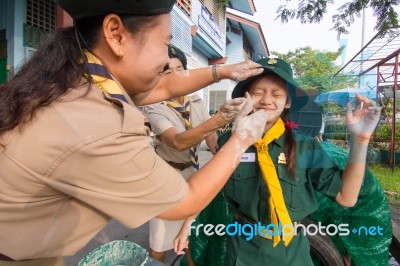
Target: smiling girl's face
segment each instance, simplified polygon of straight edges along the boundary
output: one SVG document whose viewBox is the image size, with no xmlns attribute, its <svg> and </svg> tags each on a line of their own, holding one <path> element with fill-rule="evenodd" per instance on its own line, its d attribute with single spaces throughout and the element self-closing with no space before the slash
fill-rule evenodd
<svg viewBox="0 0 400 266">
<path fill-rule="evenodd" d="M 263 109 L 267 111 L 269 116 L 266 125 L 266 130 L 268 130 L 278 119 L 282 113 L 286 108 L 290 108 L 290 102 L 287 91 L 286 86 L 286 82 L 279 77 L 273 74 L 269 74 L 269 75 L 261 77 L 255 81 L 250 85 L 249 92 L 254 102 L 254 111 L 258 110 Z"/>
</svg>

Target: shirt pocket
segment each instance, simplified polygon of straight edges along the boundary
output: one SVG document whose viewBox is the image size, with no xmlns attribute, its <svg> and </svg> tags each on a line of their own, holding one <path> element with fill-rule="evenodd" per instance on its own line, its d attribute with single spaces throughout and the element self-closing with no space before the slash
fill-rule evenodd
<svg viewBox="0 0 400 266">
<path fill-rule="evenodd" d="M 307 171 L 304 169 L 296 169 L 294 176 L 289 176 L 287 169 L 285 165 L 279 165 L 277 170 L 279 179 L 282 189 L 285 203 L 287 208 L 293 212 L 299 211 L 303 209 L 308 205 L 309 197 L 309 192 L 307 188 Z"/>
<path fill-rule="evenodd" d="M 247 162 L 245 166 L 239 166 L 228 181 L 225 187 L 225 192 L 226 196 L 230 198 L 237 203 L 241 203 L 251 201 L 258 192 L 259 182 L 258 171 L 256 167 L 252 164 L 247 166 Z"/>
</svg>

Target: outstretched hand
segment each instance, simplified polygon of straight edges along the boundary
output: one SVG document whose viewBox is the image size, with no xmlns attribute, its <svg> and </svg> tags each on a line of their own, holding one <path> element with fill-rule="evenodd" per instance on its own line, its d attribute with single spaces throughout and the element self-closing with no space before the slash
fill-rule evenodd
<svg viewBox="0 0 400 266">
<path fill-rule="evenodd" d="M 356 95 L 356 107 L 354 111 L 352 111 L 352 106 L 349 102 L 347 108 L 346 121 L 349 133 L 360 140 L 364 141 L 368 141 L 372 135 L 379 121 L 381 108 L 377 106 L 375 102 L 364 96 Z"/>
<path fill-rule="evenodd" d="M 226 71 L 226 77 L 232 80 L 239 81 L 241 81 L 253 76 L 260 74 L 265 70 L 263 69 L 261 65 L 250 60 L 247 60 L 236 64 L 228 65 L 227 65 L 223 67 L 223 71 Z"/>
<path fill-rule="evenodd" d="M 259 138 L 261 138 L 264 132 L 265 125 L 268 119 L 268 113 L 264 110 L 259 110 L 252 114 L 248 115 L 254 108 L 254 103 L 251 97 L 247 91 L 245 95 L 246 100 L 242 110 L 237 116 L 234 122 L 232 127 L 232 131 L 237 133 L 241 140 L 247 140 L 250 144 L 254 144 Z"/>
</svg>

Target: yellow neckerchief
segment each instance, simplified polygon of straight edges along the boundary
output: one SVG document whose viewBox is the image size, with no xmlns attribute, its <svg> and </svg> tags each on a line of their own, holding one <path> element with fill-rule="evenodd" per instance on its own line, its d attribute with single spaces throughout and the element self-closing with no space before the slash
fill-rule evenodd
<svg viewBox="0 0 400 266">
<path fill-rule="evenodd" d="M 286 229 L 284 233 L 283 240 L 286 247 L 289 244 L 294 235 L 292 222 L 288 213 L 284 199 L 282 190 L 276 171 L 274 164 L 268 152 L 268 144 L 277 139 L 285 132 L 284 122 L 279 118 L 270 130 L 266 133 L 262 139 L 260 139 L 254 144 L 257 149 L 258 161 L 263 177 L 270 195 L 268 200 L 270 209 L 271 223 L 275 225 L 279 229 L 278 218 L 281 223 L 282 229 Z M 281 240 L 280 235 L 276 232 L 274 232 L 273 246 L 275 247 Z M 292 225 L 290 226 L 284 226 L 286 225 Z"/>
<path fill-rule="evenodd" d="M 87 66 L 90 74 L 94 83 L 101 89 L 106 92 L 112 97 L 123 101 L 128 102 L 123 93 L 121 88 L 113 78 L 108 71 L 102 64 L 100 60 L 94 55 L 88 51 L 84 49 L 84 53 L 87 59 Z"/>
<path fill-rule="evenodd" d="M 179 112 L 181 115 L 183 119 L 185 126 L 186 130 L 192 129 L 192 125 L 190 119 L 190 114 L 191 106 L 190 101 L 188 96 L 184 96 L 184 101 L 183 105 L 179 104 L 179 103 L 172 99 L 166 101 L 167 105 L 171 108 Z M 192 166 L 197 170 L 199 169 L 199 165 L 197 149 L 196 145 L 192 147 L 191 146 L 190 151 Z"/>
</svg>

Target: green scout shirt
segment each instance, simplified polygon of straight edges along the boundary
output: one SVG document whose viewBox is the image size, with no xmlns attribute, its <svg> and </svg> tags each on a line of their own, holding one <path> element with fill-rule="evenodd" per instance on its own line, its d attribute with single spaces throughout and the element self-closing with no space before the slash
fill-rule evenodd
<svg viewBox="0 0 400 266">
<path fill-rule="evenodd" d="M 330 198 L 334 200 L 342 185 L 341 177 L 342 171 L 338 167 L 327 155 L 316 140 L 299 132 L 293 131 L 294 138 L 296 142 L 296 164 L 294 177 L 289 176 L 286 169 L 286 164 L 278 163 L 278 157 L 281 153 L 285 153 L 285 134 L 275 141 L 271 142 L 268 146 L 269 153 L 274 163 L 282 189 L 284 198 L 290 217 L 293 222 L 300 220 L 317 210 L 317 203 L 314 190 L 318 191 Z M 269 194 L 261 173 L 257 160 L 257 152 L 255 147 L 251 146 L 247 150 L 240 163 L 225 186 L 224 190 L 227 198 L 233 205 L 236 211 L 257 222 L 259 221 L 263 224 L 270 224 L 270 218 L 268 202 Z M 218 143 L 220 148 L 230 138 L 231 132 L 229 131 L 219 137 Z"/>
<path fill-rule="evenodd" d="M 278 163 L 278 157 L 281 153 L 285 153 L 285 134 L 275 141 L 268 145 L 269 153 L 274 163 L 282 189 L 285 202 L 290 216 L 293 222 L 298 221 L 317 210 L 317 204 L 314 189 L 319 191 L 328 197 L 334 200 L 341 187 L 341 171 L 333 161 L 324 152 L 316 140 L 298 132 L 294 132 L 294 138 L 296 142 L 296 161 L 294 177 L 288 176 L 286 164 Z M 298 266 L 313 265 L 310 255 L 310 246 L 306 236 L 300 233 L 295 236 L 286 248 L 282 241 L 275 247 L 273 247 L 273 240 L 255 236 L 248 241 L 244 235 L 236 234 L 228 238 L 228 244 L 225 265 L 245 266 L 250 265 L 289 266 Z M 242 160 L 225 186 L 224 190 L 227 200 L 232 203 L 236 211 L 256 222 L 260 222 L 265 225 L 270 224 L 270 216 L 268 202 L 269 194 L 258 165 L 255 146 L 251 146 L 242 157 Z M 218 143 L 220 148 L 229 138 L 232 133 L 228 132 L 220 136 Z"/>
</svg>

